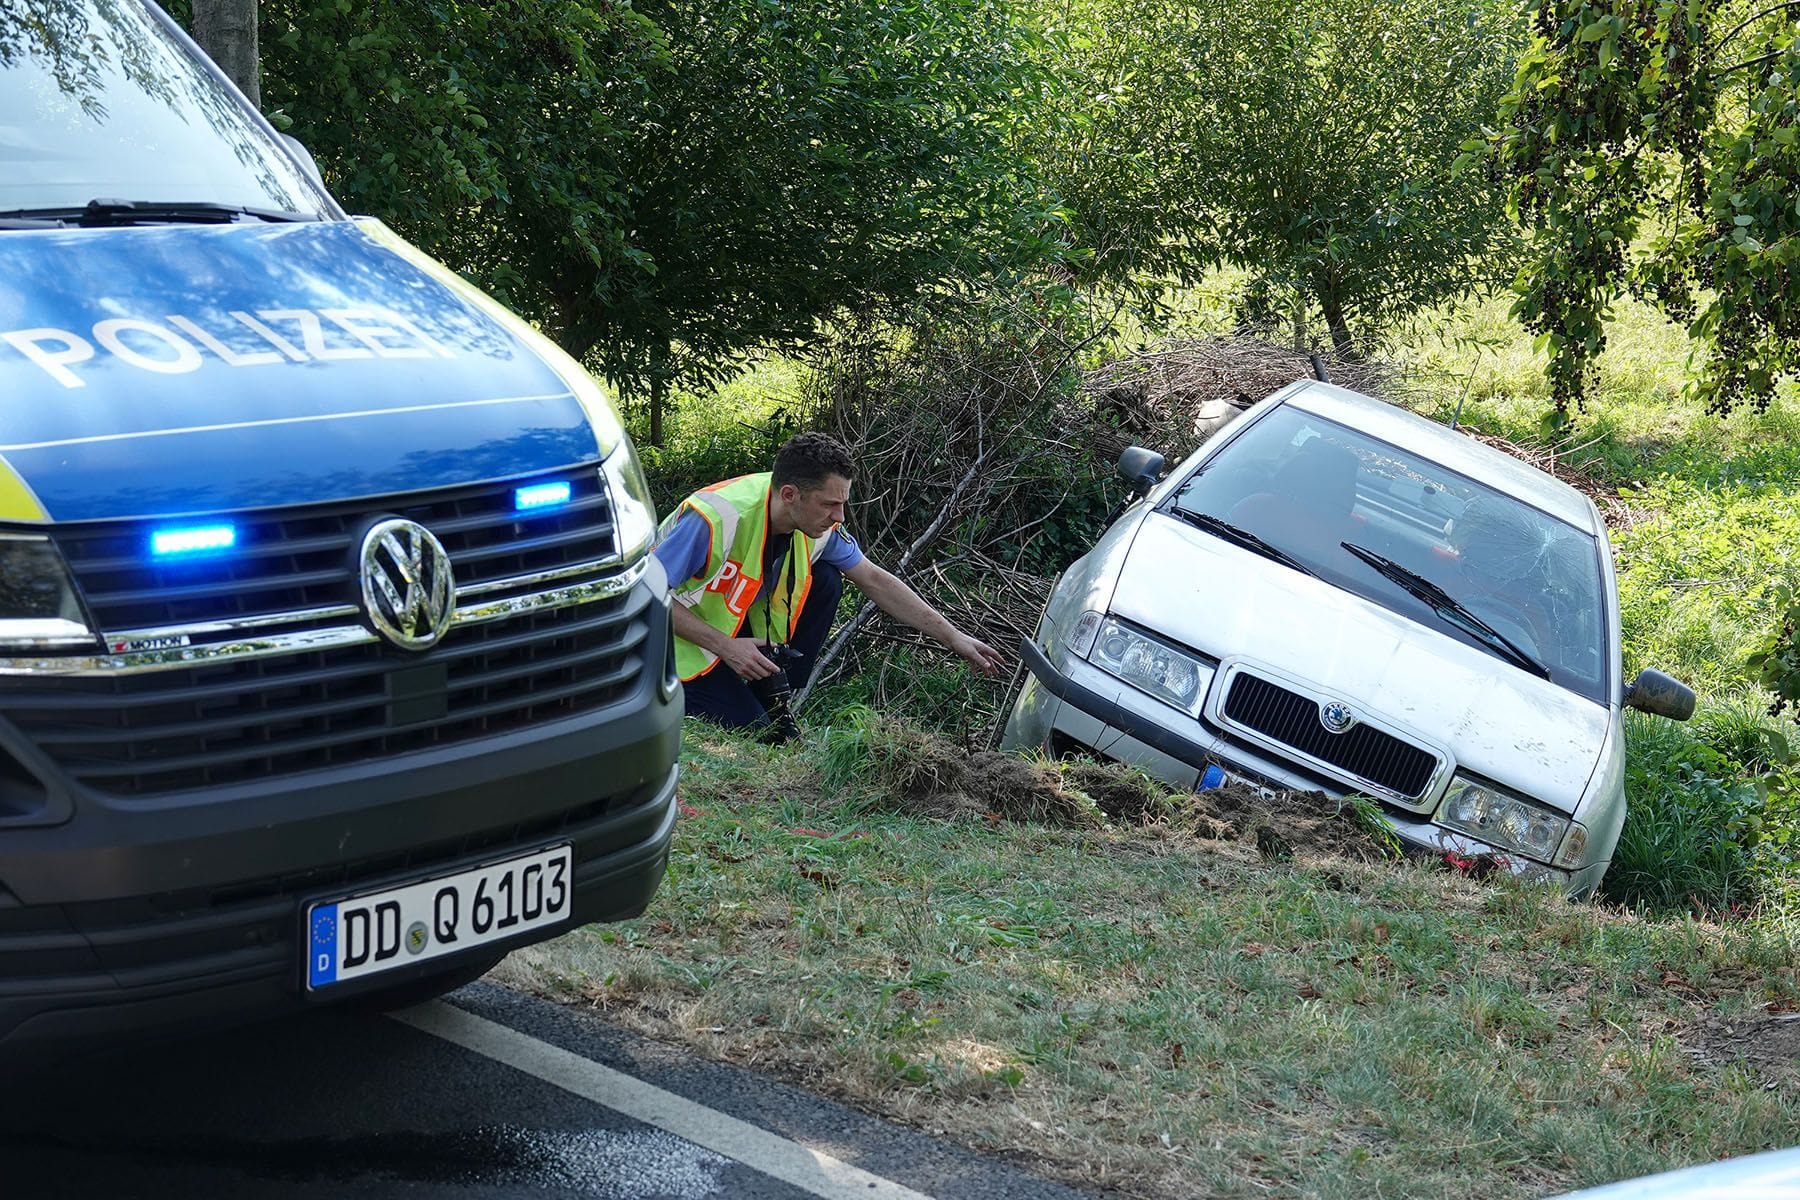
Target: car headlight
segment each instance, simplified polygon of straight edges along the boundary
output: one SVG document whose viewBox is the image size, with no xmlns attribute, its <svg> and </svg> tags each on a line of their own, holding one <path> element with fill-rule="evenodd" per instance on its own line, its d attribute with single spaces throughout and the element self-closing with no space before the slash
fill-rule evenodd
<svg viewBox="0 0 1800 1200">
<path fill-rule="evenodd" d="M 1582 866 L 1587 841 L 1585 829 L 1567 817 L 1520 798 L 1489 784 L 1460 775 L 1454 777 L 1435 817 L 1436 824 L 1468 834 L 1497 847 L 1515 852 L 1540 862 L 1569 867 Z"/>
<path fill-rule="evenodd" d="M 647 484 L 629 436 L 625 436 L 604 462 L 601 471 L 610 494 L 616 541 L 621 559 L 626 564 L 634 563 L 648 550 L 657 530 L 656 515 Z"/>
<path fill-rule="evenodd" d="M 1147 636 L 1112 618 L 1101 621 L 1088 661 L 1130 685 L 1197 717 L 1206 692 L 1214 673 L 1212 666 L 1159 640 Z"/>
<path fill-rule="evenodd" d="M 47 536 L 0 533 L 0 653 L 20 652 L 37 653 L 95 649 L 98 641 L 88 624 L 68 570 Z"/>
</svg>

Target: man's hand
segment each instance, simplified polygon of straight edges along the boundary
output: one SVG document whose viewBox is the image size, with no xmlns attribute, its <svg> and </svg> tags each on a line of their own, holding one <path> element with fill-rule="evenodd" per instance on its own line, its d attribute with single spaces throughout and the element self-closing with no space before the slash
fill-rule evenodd
<svg viewBox="0 0 1800 1200">
<path fill-rule="evenodd" d="M 1006 665 L 1006 660 L 998 651 L 976 638 L 959 632 L 948 643 L 950 649 L 968 662 L 973 670 L 984 676 L 993 677 Z"/>
<path fill-rule="evenodd" d="M 752 638 L 733 638 L 724 642 L 717 652 L 719 657 L 728 667 L 745 680 L 758 680 L 774 675 L 777 667 L 761 650 L 762 642 Z"/>
</svg>

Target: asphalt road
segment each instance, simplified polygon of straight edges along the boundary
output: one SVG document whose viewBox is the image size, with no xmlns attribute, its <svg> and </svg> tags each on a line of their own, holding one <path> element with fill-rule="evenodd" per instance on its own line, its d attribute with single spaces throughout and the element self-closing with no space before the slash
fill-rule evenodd
<svg viewBox="0 0 1800 1200">
<path fill-rule="evenodd" d="M 200 1198 L 205 1197 L 577 1197 L 613 1200 L 702 1200 L 715 1196 L 765 1200 L 1080 1200 L 1081 1194 L 913 1131 L 897 1128 L 748 1072 L 697 1061 L 582 1014 L 479 983 L 442 1001 L 388 1017 L 323 1011 L 304 1020 L 87 1059 L 0 1088 L 0 1197 Z"/>
</svg>

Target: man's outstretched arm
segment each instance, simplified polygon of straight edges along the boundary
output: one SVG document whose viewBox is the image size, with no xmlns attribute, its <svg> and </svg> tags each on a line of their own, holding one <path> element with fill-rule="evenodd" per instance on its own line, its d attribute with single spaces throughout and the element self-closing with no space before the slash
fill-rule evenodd
<svg viewBox="0 0 1800 1200">
<path fill-rule="evenodd" d="M 843 574 L 883 611 L 893 618 L 921 631 L 964 659 L 981 675 L 993 676 L 1006 664 L 999 651 L 960 630 L 902 580 L 865 558 L 856 565 L 845 570 Z"/>
</svg>

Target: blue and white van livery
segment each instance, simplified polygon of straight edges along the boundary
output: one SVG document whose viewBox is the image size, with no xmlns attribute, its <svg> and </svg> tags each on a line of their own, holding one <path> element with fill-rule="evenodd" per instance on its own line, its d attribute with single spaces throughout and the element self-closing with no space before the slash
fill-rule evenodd
<svg viewBox="0 0 1800 1200">
<path fill-rule="evenodd" d="M 136 0 L 50 0 L 39 23 L 0 22 L 0 1057 L 278 1013 L 343 996 L 426 995 L 478 974 L 509 948 L 584 922 L 642 912 L 664 872 L 672 826 L 682 704 L 669 653 L 667 584 L 649 551 L 655 516 L 629 440 L 596 382 L 540 334 L 377 222 L 348 219 L 311 171 L 161 12 Z"/>
</svg>

